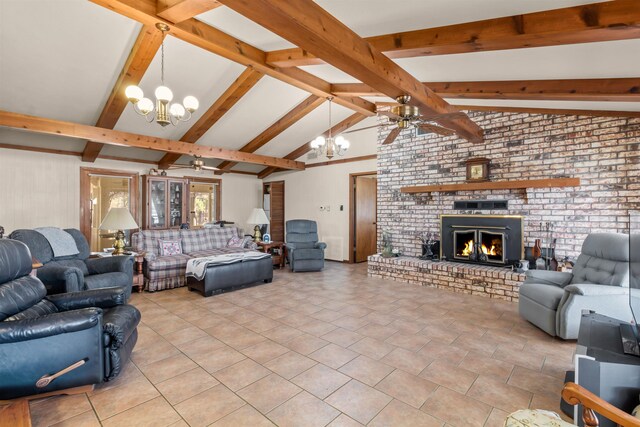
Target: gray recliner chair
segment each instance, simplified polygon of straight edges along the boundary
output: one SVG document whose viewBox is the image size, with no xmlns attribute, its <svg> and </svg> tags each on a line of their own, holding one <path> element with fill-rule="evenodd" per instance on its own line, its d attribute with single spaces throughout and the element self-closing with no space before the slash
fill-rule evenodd
<svg viewBox="0 0 640 427">
<path fill-rule="evenodd" d="M 297 219 L 286 221 L 286 237 L 287 259 L 293 272 L 310 271 L 321 271 L 324 267 L 324 251 L 326 244 L 318 241 L 317 226 L 315 221 Z"/>
<path fill-rule="evenodd" d="M 600 233 L 587 235 L 572 273 L 537 270 L 528 271 L 526 279 L 519 291 L 519 312 L 522 317 L 551 335 L 566 339 L 577 339 L 582 310 L 588 309 L 603 315 L 630 322 L 632 316 L 629 306 L 629 236 L 624 234 Z"/>
</svg>

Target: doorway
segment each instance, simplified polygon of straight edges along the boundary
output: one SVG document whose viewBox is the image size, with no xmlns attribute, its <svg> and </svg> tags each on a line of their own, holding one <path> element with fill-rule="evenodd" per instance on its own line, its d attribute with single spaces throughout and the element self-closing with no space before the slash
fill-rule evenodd
<svg viewBox="0 0 640 427">
<path fill-rule="evenodd" d="M 184 177 L 189 179 L 189 214 L 190 226 L 193 228 L 202 228 L 204 224 L 211 223 L 221 220 L 221 180 L 216 178 L 194 177 Z"/>
<path fill-rule="evenodd" d="M 138 223 L 137 214 L 138 192 L 138 174 L 127 172 L 89 168 L 80 168 L 80 191 L 81 208 L 80 217 L 80 229 L 87 239 L 91 251 L 97 252 L 112 246 L 116 230 L 100 230 L 99 226 L 111 208 L 124 207 L 128 208 Z M 125 230 L 125 240 L 129 242 L 130 233 L 136 230 Z"/>
<path fill-rule="evenodd" d="M 366 261 L 368 256 L 377 253 L 377 176 L 375 172 L 364 172 L 366 173 L 350 174 L 350 225 L 349 242 L 350 252 L 349 261 L 357 263 Z"/>
</svg>

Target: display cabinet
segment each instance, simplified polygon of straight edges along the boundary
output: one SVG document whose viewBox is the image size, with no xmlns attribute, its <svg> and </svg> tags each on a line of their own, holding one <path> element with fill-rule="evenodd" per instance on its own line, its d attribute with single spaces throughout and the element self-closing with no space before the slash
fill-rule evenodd
<svg viewBox="0 0 640 427">
<path fill-rule="evenodd" d="M 188 180 L 182 178 L 143 175 L 143 229 L 158 229 L 179 228 L 181 224 L 188 222 L 188 209 L 187 202 Z"/>
</svg>

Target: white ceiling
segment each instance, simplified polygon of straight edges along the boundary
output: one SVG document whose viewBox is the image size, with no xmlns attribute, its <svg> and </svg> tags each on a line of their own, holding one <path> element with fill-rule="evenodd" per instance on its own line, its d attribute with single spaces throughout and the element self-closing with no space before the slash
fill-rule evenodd
<svg viewBox="0 0 640 427">
<path fill-rule="evenodd" d="M 89 124 L 95 123 L 141 28 L 138 23 L 85 0 L 0 0 L 0 109 L 22 113 Z M 624 41 L 402 59 L 395 61 L 421 81 L 455 81 L 637 77 L 640 70 L 640 40 Z M 597 2 L 592 0 L 406 0 L 401 4 L 387 0 L 316 0 L 319 4 L 363 37 L 425 28 Z M 189 122 L 165 128 L 148 123 L 127 106 L 115 129 L 178 140 L 244 70 L 242 66 L 169 36 L 165 43 L 165 80 L 179 102 L 189 93 L 200 99 L 200 108 Z M 255 87 L 200 139 L 199 144 L 239 149 L 307 97 L 308 93 L 269 77 L 263 77 Z M 265 51 L 293 47 L 287 41 L 225 7 L 220 7 L 196 18 Z M 258 150 L 259 155 L 283 156 L 328 129 L 328 103 L 324 104 Z M 623 103 L 550 101 L 468 100 L 449 100 L 456 104 L 640 111 L 640 103 Z M 0 128 L 0 142 L 82 152 L 84 141 L 67 138 L 32 134 Z M 102 154 L 146 160 L 159 160 L 161 152 L 105 145 Z M 302 67 L 307 71 L 332 83 L 353 82 L 353 78 L 329 65 Z M 148 96 L 160 82 L 160 53 L 153 60 L 140 85 Z M 355 156 L 376 138 L 376 129 L 349 134 Z M 350 110 L 334 104 L 333 124 L 352 114 Z M 262 166 L 239 164 L 235 170 L 258 172 Z M 376 124 L 373 117 L 355 127 Z"/>
</svg>

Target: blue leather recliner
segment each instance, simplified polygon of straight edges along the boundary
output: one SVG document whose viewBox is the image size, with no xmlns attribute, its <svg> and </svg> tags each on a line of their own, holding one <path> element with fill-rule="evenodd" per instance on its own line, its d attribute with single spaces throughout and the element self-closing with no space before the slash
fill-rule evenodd
<svg viewBox="0 0 640 427">
<path fill-rule="evenodd" d="M 47 296 L 46 288 L 38 278 L 31 276 L 32 260 L 28 247 L 23 242 L 7 239 L 0 239 L 0 400 L 32 395 L 109 381 L 118 376 L 129 357 L 137 341 L 137 326 L 141 318 L 140 312 L 133 306 L 126 304 L 126 293 L 122 287 L 104 288 L 80 292 L 66 293 Z M 73 369 L 47 383 L 47 377 L 75 365 Z"/>
<path fill-rule="evenodd" d="M 312 271 L 321 271 L 324 267 L 324 251 L 327 244 L 318 241 L 317 225 L 315 221 L 297 219 L 295 220 L 290 220 L 286 222 L 286 237 L 287 259 L 293 272 Z"/>
</svg>

